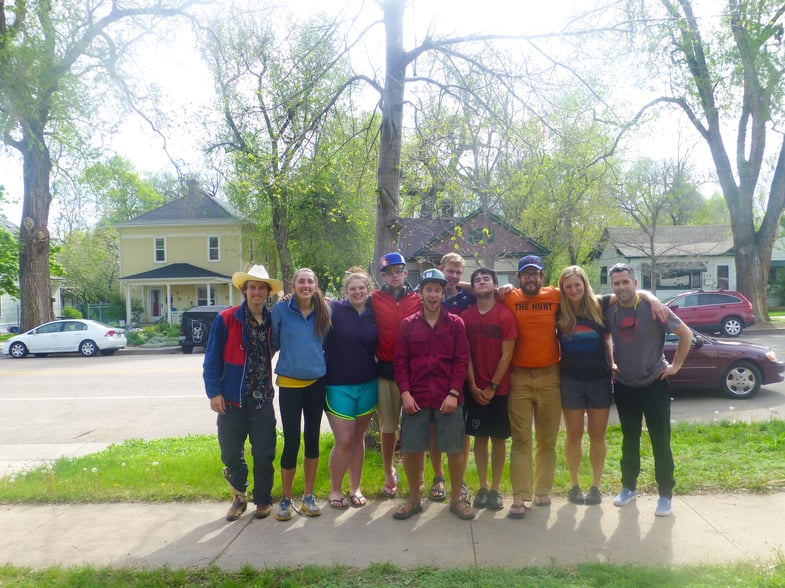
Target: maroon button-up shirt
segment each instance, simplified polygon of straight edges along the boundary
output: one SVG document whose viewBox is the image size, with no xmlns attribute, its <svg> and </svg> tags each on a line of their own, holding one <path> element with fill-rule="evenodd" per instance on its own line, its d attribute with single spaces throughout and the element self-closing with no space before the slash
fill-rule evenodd
<svg viewBox="0 0 785 588">
<path fill-rule="evenodd" d="M 467 374 L 469 351 L 465 327 L 462 319 L 457 315 L 449 313 L 442 308 L 439 318 L 433 327 L 428 324 L 421 310 L 403 320 L 397 340 L 394 360 L 395 380 L 401 392 L 408 390 L 421 408 L 439 408 L 452 388 L 461 393 L 458 403 L 463 404 L 463 387 Z"/>
</svg>

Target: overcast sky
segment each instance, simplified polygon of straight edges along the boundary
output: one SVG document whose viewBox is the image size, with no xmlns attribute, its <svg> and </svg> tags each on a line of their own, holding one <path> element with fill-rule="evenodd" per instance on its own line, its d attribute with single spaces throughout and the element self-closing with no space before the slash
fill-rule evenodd
<svg viewBox="0 0 785 588">
<path fill-rule="evenodd" d="M 410 0 L 413 7 L 407 10 L 405 28 L 410 37 L 406 46 L 411 47 L 415 39 L 421 40 L 428 30 L 435 30 L 441 35 L 479 33 L 510 34 L 541 34 L 555 32 L 577 14 L 597 2 L 593 0 L 551 0 L 547 2 L 528 0 Z M 212 101 L 212 85 L 205 68 L 194 51 L 192 38 L 185 33 L 169 50 L 156 46 L 142 56 L 145 62 L 141 68 L 145 75 L 160 84 L 167 109 L 179 123 L 180 128 L 174 127 L 168 139 L 169 152 L 177 159 L 185 162 L 183 171 L 197 171 L 202 163 L 194 133 L 197 125 L 192 122 L 199 111 Z M 123 126 L 120 134 L 103 139 L 102 145 L 128 158 L 141 171 L 174 171 L 162 149 L 162 140 L 149 132 L 140 120 L 129 118 Z M 4 185 L 6 202 L 0 210 L 11 221 L 18 224 L 21 216 L 22 184 L 21 161 L 12 150 L 8 155 L 0 157 L 0 184 Z M 287 3 L 306 17 L 318 10 L 327 13 L 334 13 L 343 9 L 353 14 L 361 4 L 360 0 L 291 0 Z M 366 0 L 363 16 L 370 22 L 382 16 L 374 0 Z M 382 30 L 379 26 L 375 42 L 379 48 L 383 43 Z M 672 140 L 662 146 L 663 158 L 672 144 Z M 50 225 L 56 214 L 56 201 L 50 215 Z"/>
</svg>

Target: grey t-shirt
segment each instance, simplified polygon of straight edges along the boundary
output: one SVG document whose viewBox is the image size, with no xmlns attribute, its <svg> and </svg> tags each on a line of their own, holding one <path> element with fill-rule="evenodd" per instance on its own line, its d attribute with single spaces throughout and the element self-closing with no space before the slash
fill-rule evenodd
<svg viewBox="0 0 785 588">
<path fill-rule="evenodd" d="M 681 324 L 681 320 L 671 311 L 665 325 L 652 317 L 651 304 L 640 298 L 634 307 L 624 308 L 617 304 L 610 305 L 604 312 L 607 326 L 611 332 L 614 344 L 614 358 L 618 368 L 615 377 L 620 383 L 633 387 L 644 387 L 653 382 L 667 365 L 663 352 L 665 334 L 671 332 Z"/>
</svg>

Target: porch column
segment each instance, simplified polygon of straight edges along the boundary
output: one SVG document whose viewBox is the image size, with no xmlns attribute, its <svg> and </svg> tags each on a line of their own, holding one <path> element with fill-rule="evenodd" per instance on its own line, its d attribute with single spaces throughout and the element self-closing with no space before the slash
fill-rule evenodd
<svg viewBox="0 0 785 588">
<path fill-rule="evenodd" d="M 166 293 L 167 315 L 167 324 L 172 325 L 172 312 L 171 308 L 172 304 L 171 291 L 171 287 L 170 283 L 166 283 Z"/>
<path fill-rule="evenodd" d="M 128 283 L 124 284 L 126 296 L 126 328 L 129 328 L 131 326 L 132 314 L 132 308 L 131 287 Z"/>
</svg>

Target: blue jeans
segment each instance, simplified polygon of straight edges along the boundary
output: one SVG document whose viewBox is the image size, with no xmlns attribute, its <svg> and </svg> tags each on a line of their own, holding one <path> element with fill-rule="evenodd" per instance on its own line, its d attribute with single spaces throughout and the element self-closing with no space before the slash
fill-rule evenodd
<svg viewBox="0 0 785 588">
<path fill-rule="evenodd" d="M 250 441 L 253 460 L 253 502 L 258 505 L 274 503 L 271 494 L 274 478 L 274 461 L 276 449 L 276 421 L 274 408 L 271 402 L 264 403 L 261 408 L 256 408 L 256 402 L 251 401 L 240 407 L 226 405 L 225 414 L 217 416 L 218 439 L 223 463 L 229 470 L 228 478 L 231 485 L 239 491 L 246 491 L 249 485 L 247 480 L 249 471 L 244 452 L 246 438 Z"/>
<path fill-rule="evenodd" d="M 622 486 L 635 491 L 640 470 L 640 441 L 642 430 L 642 421 L 644 417 L 651 441 L 655 467 L 655 477 L 660 496 L 670 498 L 675 485 L 674 474 L 674 462 L 670 444 L 671 429 L 670 424 L 670 386 L 666 380 L 657 380 L 644 387 L 629 387 L 617 381 L 614 385 L 614 397 L 623 434 L 622 455 L 620 463 Z"/>
</svg>

